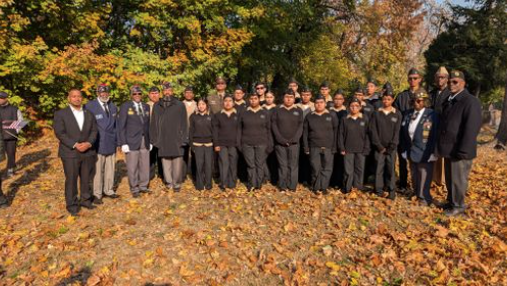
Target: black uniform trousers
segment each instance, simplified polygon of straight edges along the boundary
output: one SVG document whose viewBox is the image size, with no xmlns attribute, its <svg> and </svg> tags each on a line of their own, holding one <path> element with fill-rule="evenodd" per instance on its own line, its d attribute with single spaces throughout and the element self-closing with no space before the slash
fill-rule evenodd
<svg viewBox="0 0 507 286">
<path fill-rule="evenodd" d="M 96 155 L 92 156 L 82 156 L 74 158 L 61 158 L 62 160 L 65 177 L 65 191 L 66 209 L 72 213 L 76 213 L 79 211 L 80 205 L 91 206 L 93 195 L 91 187 L 91 180 L 92 182 L 96 161 Z M 80 192 L 80 198 L 78 201 L 78 180 L 79 178 Z"/>
<path fill-rule="evenodd" d="M 354 187 L 358 189 L 363 189 L 364 170 L 365 162 L 365 155 L 362 153 L 346 153 L 344 156 L 344 188 L 346 192 L 350 191 Z"/>
<path fill-rule="evenodd" d="M 14 169 L 16 166 L 16 150 L 17 140 L 4 140 L 4 145 L 7 156 L 7 169 Z"/>
<path fill-rule="evenodd" d="M 343 189 L 344 166 L 344 156 L 337 152 L 334 156 L 333 172 L 332 173 L 330 184 L 333 187 Z"/>
<path fill-rule="evenodd" d="M 299 164 L 298 166 L 300 148 L 299 144 L 294 144 L 289 146 L 276 145 L 275 148 L 276 156 L 278 163 L 278 187 L 281 189 L 285 189 L 296 190 L 298 181 Z"/>
<path fill-rule="evenodd" d="M 386 188 L 390 191 L 395 191 L 395 171 L 396 153 L 398 153 L 394 150 L 389 153 L 381 153 L 375 150 L 374 153 L 376 163 L 375 186 L 375 190 L 378 194 L 383 193 L 384 188 Z"/>
<path fill-rule="evenodd" d="M 163 158 L 158 157 L 158 148 L 154 146 L 150 152 L 150 180 L 154 179 L 156 175 L 160 178 L 161 178 L 163 182 L 165 182 L 163 174 L 162 159 Z"/>
<path fill-rule="evenodd" d="M 311 187 L 313 191 L 325 191 L 329 186 L 331 176 L 333 171 L 334 155 L 331 149 L 318 147 L 310 147 L 310 154 L 311 176 Z"/>
<path fill-rule="evenodd" d="M 183 165 L 184 163 L 182 175 L 183 176 L 181 181 L 184 182 L 188 174 L 192 177 L 190 178 L 196 178 L 195 159 L 192 155 L 191 148 L 187 145 L 183 147 L 184 151 L 183 160 Z"/>
<path fill-rule="evenodd" d="M 305 154 L 303 148 L 300 148 L 299 163 L 299 171 L 298 179 L 299 183 L 303 184 L 304 185 L 309 185 L 311 182 L 311 171 L 310 160 L 309 156 Z"/>
<path fill-rule="evenodd" d="M 220 188 L 236 188 L 237 174 L 238 153 L 236 147 L 230 147 L 220 146 L 220 150 L 218 153 L 218 161 L 220 176 Z"/>
<path fill-rule="evenodd" d="M 278 174 L 279 167 L 276 152 L 272 152 L 267 155 L 265 167 L 264 171 L 265 183 L 268 179 L 272 185 L 274 185 L 278 184 L 279 176 L 279 172 Z"/>
<path fill-rule="evenodd" d="M 247 145 L 242 145 L 242 152 L 246 162 L 247 166 L 248 175 L 247 188 L 250 189 L 252 188 L 259 189 L 261 188 L 264 181 L 264 173 L 267 155 L 266 151 L 267 147 L 266 145 L 253 146 Z"/>
<path fill-rule="evenodd" d="M 402 157 L 401 153 L 403 152 L 399 149 L 398 148 L 398 152 L 399 172 L 399 187 L 400 189 L 404 189 L 408 188 L 408 161 Z"/>
<path fill-rule="evenodd" d="M 213 146 L 192 146 L 193 153 L 194 163 L 196 171 L 195 186 L 197 190 L 201 190 L 206 189 L 208 190 L 212 188 L 212 180 L 213 156 Z"/>
</svg>

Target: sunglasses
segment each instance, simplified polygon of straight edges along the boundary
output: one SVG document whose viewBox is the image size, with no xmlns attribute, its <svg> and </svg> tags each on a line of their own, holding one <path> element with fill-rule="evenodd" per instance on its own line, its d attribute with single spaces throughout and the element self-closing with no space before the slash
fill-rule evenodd
<svg viewBox="0 0 507 286">
<path fill-rule="evenodd" d="M 142 93 L 133 93 L 133 95 L 142 95 Z"/>
<path fill-rule="evenodd" d="M 418 77 L 409 77 L 408 80 L 412 81 L 413 80 L 417 80 L 420 78 Z"/>
<path fill-rule="evenodd" d="M 456 85 L 460 82 L 456 80 L 452 80 L 451 79 L 450 84 Z"/>
<path fill-rule="evenodd" d="M 417 99 L 415 100 L 414 101 L 414 102 L 418 103 L 422 103 L 425 101 L 422 99 Z"/>
</svg>

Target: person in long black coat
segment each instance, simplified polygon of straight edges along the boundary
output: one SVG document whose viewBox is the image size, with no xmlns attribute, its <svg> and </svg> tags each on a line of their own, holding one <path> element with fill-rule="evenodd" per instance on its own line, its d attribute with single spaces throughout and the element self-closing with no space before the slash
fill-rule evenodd
<svg viewBox="0 0 507 286">
<path fill-rule="evenodd" d="M 188 143 L 187 115 L 184 104 L 173 96 L 172 86 L 168 83 L 163 85 L 163 91 L 164 97 L 155 104 L 153 108 L 153 112 L 151 117 L 150 136 L 152 144 L 158 148 L 158 156 L 162 158 L 162 162 L 166 187 L 169 189 L 173 188 L 176 193 L 180 191 L 183 176 L 184 168 L 183 162 L 184 148 Z"/>
<path fill-rule="evenodd" d="M 482 123 L 482 117 L 481 104 L 479 99 L 470 94 L 465 87 L 466 83 L 464 73 L 460 71 L 452 71 L 450 78 L 450 88 L 451 94 L 448 99 L 443 105 L 443 110 L 441 116 L 441 125 L 437 147 L 437 154 L 444 158 L 445 178 L 448 195 L 447 199 L 448 201 L 446 215 L 453 216 L 463 214 L 466 208 L 465 202 L 465 198 L 468 187 L 468 178 L 472 166 L 473 160 L 477 155 L 477 139 Z"/>
</svg>

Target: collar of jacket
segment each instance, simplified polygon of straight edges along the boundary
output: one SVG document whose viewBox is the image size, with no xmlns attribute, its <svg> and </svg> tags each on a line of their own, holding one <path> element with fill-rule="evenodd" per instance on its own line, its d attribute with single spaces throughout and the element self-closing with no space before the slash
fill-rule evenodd
<svg viewBox="0 0 507 286">
<path fill-rule="evenodd" d="M 320 114 L 315 111 L 314 111 L 311 113 L 319 116 L 326 114 L 330 113 L 329 112 L 329 110 L 325 109 L 324 110 L 321 114 Z"/>
<path fill-rule="evenodd" d="M 279 106 L 281 107 L 279 108 L 283 108 L 290 111 L 291 110 L 297 107 L 296 106 L 295 104 L 294 104 L 289 107 L 287 107 L 283 104 Z"/>
<path fill-rule="evenodd" d="M 221 114 L 222 113 L 229 115 L 229 116 L 234 113 L 238 113 L 237 112 L 235 108 L 232 108 L 231 111 L 228 112 L 224 109 L 221 110 Z"/>
<path fill-rule="evenodd" d="M 453 95 L 452 92 L 450 95 L 448 99 L 450 101 L 458 101 L 462 99 L 466 94 L 467 93 L 466 91 L 468 90 L 464 89 L 459 92 Z"/>
<path fill-rule="evenodd" d="M 336 112 L 347 110 L 346 109 L 346 107 L 342 105 L 339 109 L 335 108 L 334 106 L 329 109 Z"/>
<path fill-rule="evenodd" d="M 202 113 L 196 110 L 195 113 L 198 115 L 202 116 L 209 115 L 209 110 L 205 111 L 207 112 Z"/>
<path fill-rule="evenodd" d="M 238 101 L 234 101 L 235 104 L 238 105 L 246 104 L 246 101 L 242 99 L 243 100 Z"/>
<path fill-rule="evenodd" d="M 269 110 L 277 106 L 275 105 L 277 104 L 267 105 L 265 104 L 261 107 L 267 110 Z"/>
<path fill-rule="evenodd" d="M 393 107 L 392 108 L 392 109 L 388 111 L 389 110 L 387 110 L 382 107 L 377 110 L 380 111 L 387 115 L 391 113 L 396 113 L 397 110 Z"/>
<path fill-rule="evenodd" d="M 262 107 L 260 106 L 258 106 L 257 109 L 251 108 L 253 107 L 249 107 L 245 110 L 249 111 L 253 111 L 251 112 L 256 113 L 262 110 Z"/>
<path fill-rule="evenodd" d="M 363 118 L 363 114 L 362 113 L 358 113 L 357 117 L 353 117 L 351 114 L 348 114 L 346 118 L 348 118 L 357 119 L 357 118 L 361 119 Z"/>
</svg>

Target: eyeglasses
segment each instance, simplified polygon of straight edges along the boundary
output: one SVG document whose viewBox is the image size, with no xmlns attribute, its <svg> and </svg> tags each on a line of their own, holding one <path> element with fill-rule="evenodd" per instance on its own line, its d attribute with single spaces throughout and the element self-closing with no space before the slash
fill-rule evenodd
<svg viewBox="0 0 507 286">
<path fill-rule="evenodd" d="M 410 81 L 417 80 L 420 78 L 418 77 L 409 77 L 408 80 Z"/>
<path fill-rule="evenodd" d="M 451 79 L 450 84 L 456 85 L 460 82 L 456 80 L 452 80 Z"/>
<path fill-rule="evenodd" d="M 441 79 L 446 79 L 449 77 L 443 76 L 439 76 L 436 78 Z"/>
<path fill-rule="evenodd" d="M 133 93 L 133 95 L 142 95 L 142 93 Z"/>
</svg>

